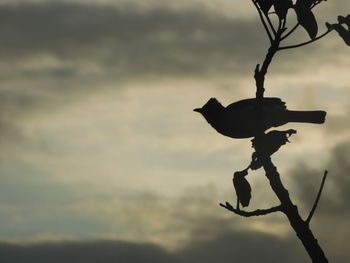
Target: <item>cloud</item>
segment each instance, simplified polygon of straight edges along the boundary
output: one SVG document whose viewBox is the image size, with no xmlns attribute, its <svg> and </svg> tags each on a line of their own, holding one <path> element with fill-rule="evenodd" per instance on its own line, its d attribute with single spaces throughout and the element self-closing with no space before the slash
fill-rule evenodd
<svg viewBox="0 0 350 263">
<path fill-rule="evenodd" d="M 329 160 L 324 166 L 329 172 L 318 207 L 312 220 L 312 228 L 324 245 L 325 249 L 334 255 L 340 255 L 345 258 L 349 257 L 348 252 L 341 249 L 344 240 L 348 240 L 350 236 L 349 225 L 350 213 L 348 207 L 350 199 L 349 190 L 350 182 L 348 174 L 350 169 L 350 145 L 348 141 L 343 141 L 334 147 L 330 154 Z M 323 172 L 320 167 L 311 167 L 307 164 L 303 163 L 297 166 L 292 171 L 289 176 L 292 181 L 290 189 L 290 193 L 292 197 L 296 202 L 304 218 L 306 218 L 312 206 L 317 194 L 320 185 Z M 325 228 L 324 225 L 333 225 L 332 229 Z"/>
<path fill-rule="evenodd" d="M 196 73 L 211 72 L 215 73 L 239 70 L 247 60 L 244 56 L 253 57 L 263 51 L 264 35 L 258 33 L 262 30 L 255 20 L 241 19 L 231 19 L 207 12 L 190 10 L 179 12 L 169 9 L 155 9 L 147 12 L 130 9 L 121 9 L 105 6 L 96 6 L 76 4 L 54 3 L 50 4 L 24 4 L 13 6 L 0 6 L 0 31 L 4 40 L 0 45 L 0 53 L 5 60 L 15 60 L 30 56 L 34 57 L 46 54 L 50 54 L 63 60 L 72 60 L 91 61 L 112 68 L 118 74 L 136 77 L 140 74 L 179 74 L 184 75 Z M 42 73 L 62 77 L 78 73 L 79 69 L 54 67 Z M 32 75 L 37 72 L 25 71 Z"/>
<path fill-rule="evenodd" d="M 28 263 L 34 262 L 38 263 L 43 262 L 83 262 L 87 263 L 104 262 L 123 262 L 127 263 L 150 262 L 164 262 L 175 263 L 198 262 L 209 263 L 218 261 L 223 263 L 240 262 L 244 263 L 253 262 L 284 262 L 288 263 L 297 262 L 303 262 L 308 260 L 307 254 L 293 235 L 286 238 L 281 238 L 267 234 L 245 231 L 223 231 L 216 235 L 206 239 L 198 239 L 194 237 L 183 245 L 182 247 L 172 251 L 166 250 L 160 246 L 150 243 L 131 242 L 110 240 L 72 241 L 62 241 L 34 243 L 0 243 L 0 252 L 2 260 L 14 263 L 29 262 Z M 328 257 L 334 262 L 346 262 L 346 258 L 339 255 Z"/>
<path fill-rule="evenodd" d="M 9 185 L 5 183 L 1 192 L 15 203 L 22 198 L 34 200 L 35 206 L 30 205 L 21 219 L 14 217 L 2 221 L 3 228 L 11 232 L 18 231 L 37 234 L 46 231 L 76 235 L 89 238 L 88 234 L 94 232 L 100 234 L 115 233 L 110 237 L 114 239 L 128 238 L 134 242 L 116 241 L 64 242 L 52 244 L 39 243 L 22 245 L 4 244 L 0 245 L 0 253 L 4 259 L 11 258 L 11 262 L 20 262 L 25 255 L 27 262 L 47 262 L 48 256 L 67 262 L 78 258 L 83 262 L 95 262 L 96 258 L 101 258 L 107 262 L 123 258 L 127 262 L 145 262 L 139 258 L 155 257 L 152 262 L 188 262 L 212 262 L 216 259 L 221 262 L 253 262 L 257 258 L 272 262 L 303 262 L 307 257 L 296 236 L 287 234 L 280 235 L 268 234 L 279 228 L 281 223 L 288 228 L 287 219 L 277 215 L 248 219 L 238 217 L 220 208 L 217 202 L 233 199 L 233 193 L 222 195 L 214 186 L 200 187 L 186 191 L 182 196 L 171 199 L 165 196 L 147 193 L 123 192 L 108 181 L 100 182 L 101 186 L 84 184 L 84 188 L 80 189 L 63 185 L 44 177 L 37 171 L 32 172 L 36 177 L 28 173 L 29 167 L 23 167 L 27 172 L 27 181 L 23 181 L 18 187 L 18 192 L 13 192 L 12 196 L 4 191 Z M 327 195 L 328 181 L 319 207 L 312 222 L 312 229 L 333 262 L 346 262 L 347 254 L 340 245 L 348 236 L 348 216 L 345 212 L 348 198 L 346 194 L 347 184 L 346 177 L 338 182 L 341 189 L 335 199 L 331 195 Z M 289 176 L 296 180 L 295 186 L 290 189 L 290 193 L 294 194 L 296 186 L 301 192 L 298 203 L 299 207 L 307 206 L 307 201 L 313 201 L 316 193 L 321 173 L 313 177 L 301 166 L 300 177 L 295 174 Z M 347 171 L 349 146 L 336 148 L 332 161 L 338 170 L 333 176 L 339 179 Z M 176 252 L 168 252 L 162 247 L 171 242 L 175 242 Z M 323 225 L 327 222 L 337 222 L 337 227 L 328 231 Z M 36 186 L 35 193 L 26 190 L 32 184 Z M 253 191 L 266 191 L 257 184 Z M 254 197 L 266 198 L 254 192 Z M 40 195 L 46 198 L 40 202 Z M 260 225 L 259 231 L 252 231 Z M 31 226 L 34 226 L 34 232 L 30 232 Z M 97 255 L 89 257 L 90 253 Z M 308 179 L 311 184 L 307 187 Z M 36 208 L 46 208 L 41 210 Z"/>
<path fill-rule="evenodd" d="M 0 245 L 1 260 L 15 263 L 26 262 L 30 263 L 59 262 L 68 262 L 66 263 L 81 262 L 89 263 L 98 262 L 123 262 L 127 263 L 140 262 L 175 262 L 170 255 L 158 247 L 150 244 L 137 244 L 125 242 L 116 242 L 101 241 L 97 242 L 87 242 L 83 243 L 75 242 L 56 243 L 48 244 L 24 245 L 21 246 L 8 244 L 4 244 Z"/>
<path fill-rule="evenodd" d="M 348 135 L 350 130 L 350 114 L 346 113 L 348 114 L 340 115 L 336 115 L 332 116 L 329 118 L 327 118 L 327 132 L 330 134 L 343 134 Z"/>
<path fill-rule="evenodd" d="M 256 63 L 264 57 L 268 45 L 266 36 L 257 17 L 228 17 L 207 8 L 197 8 L 177 9 L 154 4 L 152 9 L 144 10 L 130 5 L 129 7 L 58 2 L 9 5 L 0 5 L 0 30 L 3 40 L 0 44 L 0 52 L 2 59 L 0 63 L 0 74 L 3 87 L 11 86 L 11 92 L 2 87 L 1 92 L 5 94 L 8 101 L 12 103 L 20 99 L 32 102 L 43 101 L 49 96 L 38 97 L 51 92 L 70 94 L 78 90 L 81 94 L 112 83 L 116 86 L 122 86 L 124 82 L 139 82 L 146 77 L 156 79 L 180 77 L 212 78 L 216 76 L 239 76 L 251 74 Z M 335 50 L 341 53 L 343 49 L 330 45 L 326 39 L 324 44 L 301 49 L 296 52 L 283 52 L 272 72 L 292 72 L 300 70 L 300 63 L 314 67 L 319 65 L 316 60 Z M 14 98 L 8 96 L 17 94 Z"/>
<path fill-rule="evenodd" d="M 181 12 L 172 9 L 156 8 L 147 11 L 139 9 L 56 2 L 10 5 L 0 5 L 0 30 L 3 40 L 0 44 L 0 53 L 2 57 L 0 64 L 0 102 L 1 108 L 0 125 L 8 130 L 2 129 L 1 134 L 2 141 L 10 140 L 9 133 L 24 137 L 19 117 L 63 106 L 70 102 L 80 100 L 86 95 L 110 88 L 117 89 L 123 86 L 127 82 L 140 82 L 147 76 L 158 81 L 163 78 L 186 77 L 221 74 L 221 72 L 241 72 L 243 65 L 249 64 L 249 60 L 243 59 L 242 53 L 258 53 L 263 48 L 254 41 L 258 38 L 263 42 L 258 25 L 251 20 L 231 19 L 219 16 L 203 10 L 185 10 Z M 246 52 L 247 47 L 251 47 L 252 52 Z M 226 59 L 228 53 L 231 59 Z"/>
<path fill-rule="evenodd" d="M 217 203 L 234 197 L 231 191 L 227 199 L 215 195 L 212 190 L 193 190 L 173 200 L 158 193 L 161 189 L 170 195 L 191 184 L 205 185 L 209 181 L 220 181 L 213 176 L 232 173 L 232 166 L 239 166 L 239 159 L 245 154 L 237 145 L 237 153 L 224 138 L 220 142 L 206 136 L 192 117 L 186 117 L 196 103 L 204 103 L 204 97 L 214 94 L 230 99 L 245 96 L 251 83 L 241 86 L 238 93 L 232 79 L 243 78 L 251 73 L 258 60 L 263 58 L 267 43 L 260 24 L 255 18 L 222 16 L 207 9 L 178 9 L 155 6 L 151 9 L 139 9 L 64 3 L 1 5 L 0 10 L 0 30 L 2 34 L 0 72 L 2 82 L 0 93 L 2 142 L 13 141 L 20 145 L 22 137 L 31 138 L 40 149 L 20 149 L 9 155 L 10 146 L 1 149 L 5 167 L 20 166 L 21 154 L 36 168 L 32 170 L 27 166 L 7 174 L 9 180 L 2 184 L 2 194 L 9 198 L 1 206 L 6 208 L 1 232 L 21 236 L 53 231 L 64 234 L 75 234 L 80 237 L 113 233 L 118 237 L 141 242 L 174 243 L 190 238 L 190 243 L 174 256 L 154 245 L 127 243 L 122 242 L 117 244 L 118 256 L 131 249 L 138 253 L 128 256 L 135 261 L 148 250 L 165 260 L 185 260 L 208 255 L 209 248 L 219 252 L 214 255 L 232 260 L 232 248 L 239 262 L 249 259 L 252 253 L 243 254 L 242 246 L 233 246 L 227 243 L 242 243 L 245 247 L 256 246 L 266 250 L 264 239 L 288 255 L 289 242 L 263 233 L 279 232 L 281 223 L 280 218 L 270 217 L 250 222 L 236 218 L 220 210 Z M 282 57 L 285 63 L 279 58 L 271 72 L 284 72 L 283 81 L 274 83 L 281 91 L 298 94 L 299 83 L 310 78 L 319 78 L 315 83 L 322 83 L 321 75 L 328 79 L 329 71 L 319 72 L 317 60 L 337 45 L 326 48 L 316 45 Z M 73 247 L 79 253 L 89 245 L 79 244 L 63 244 L 55 246 L 65 252 Z M 342 187 L 339 196 L 328 202 L 345 204 L 346 193 Z M 136 82 L 140 84 L 120 93 L 108 89 L 118 90 L 130 82 Z M 231 77 L 220 84 L 206 79 Z M 259 233 L 242 233 L 244 228 L 260 229 Z M 299 75 L 289 74 L 302 71 L 300 61 L 308 68 Z M 339 67 L 337 54 L 330 68 Z M 337 100 L 324 93 L 329 103 Z M 103 247 L 100 243 L 92 241 L 90 246 Z M 195 79 L 184 84 L 177 79 Z M 274 262 L 274 256 L 272 252 L 265 256 Z M 310 188 L 303 191 L 312 199 Z M 224 187 L 232 179 L 222 179 Z M 93 94 L 95 99 L 82 100 Z M 36 251 L 48 248 L 42 244 Z M 120 248 L 120 243 L 126 244 L 127 248 Z M 150 89 L 157 82 L 158 89 Z M 285 76 L 292 76 L 291 80 L 285 80 Z M 169 84 L 168 78 L 177 80 Z M 261 195 L 254 194 L 255 201 Z M 158 192 L 150 195 L 155 188 Z"/>
<path fill-rule="evenodd" d="M 39 77 L 43 75 L 58 78 L 66 78 L 83 74 L 88 70 L 87 64 L 95 68 L 96 78 L 101 74 L 106 78 L 106 70 L 121 78 L 138 78 L 143 75 L 170 76 L 190 76 L 194 74 L 240 74 L 251 71 L 258 58 L 262 58 L 268 45 L 264 31 L 257 18 L 245 17 L 231 18 L 206 9 L 192 9 L 179 10 L 163 7 L 155 7 L 150 10 L 141 10 L 135 7 L 126 8 L 72 3 L 55 2 L 44 4 L 34 4 L 4 5 L 0 6 L 0 30 L 3 40 L 0 44 L 0 51 L 3 61 L 16 61 L 30 58 L 40 63 L 37 59 L 48 54 L 62 62 L 48 67 L 39 67 L 19 68 L 22 75 L 26 77 Z M 303 55 L 303 62 L 306 56 L 315 58 L 321 48 L 315 47 L 300 50 L 298 55 L 294 54 L 285 58 L 293 61 Z M 287 69 L 293 64 L 289 61 Z"/>
<path fill-rule="evenodd" d="M 330 154 L 330 158 L 325 167 L 329 172 L 324 192 L 322 197 L 320 210 L 324 205 L 325 209 L 323 211 L 325 216 L 335 213 L 340 216 L 347 215 L 347 209 L 344 209 L 347 205 L 350 199 L 347 188 L 350 186 L 350 181 L 348 176 L 346 176 L 350 168 L 350 145 L 348 141 L 340 143 L 334 147 Z M 303 163 L 292 170 L 291 177 L 298 197 L 303 204 L 305 202 L 309 205 L 311 205 L 316 195 L 323 172 L 319 168 L 311 167 L 304 163 Z"/>
<path fill-rule="evenodd" d="M 0 75 L 1 79 L 0 100 L 2 114 L 0 118 L 1 126 L 16 128 L 17 123 L 9 123 L 20 114 L 36 112 L 61 106 L 92 93 L 99 92 L 107 87 L 117 89 L 131 82 L 143 83 L 146 79 L 158 82 L 163 79 L 180 78 L 206 79 L 230 77 L 241 78 L 252 73 L 255 64 L 264 57 L 268 43 L 264 32 L 257 17 L 247 16 L 226 16 L 209 8 L 189 6 L 179 9 L 153 1 L 150 9 L 139 8 L 137 4 L 126 6 L 119 4 L 114 6 L 85 4 L 78 2 L 71 3 L 58 1 L 42 2 L 22 3 L 14 5 L 0 4 L 0 30 L 3 40 L 0 44 Z M 298 72 L 300 63 L 309 67 L 308 72 L 312 72 L 315 66 L 319 66 L 318 60 L 326 54 L 336 51 L 342 53 L 343 49 L 335 47 L 330 37 L 331 46 L 326 39 L 324 44 L 301 49 L 297 52 L 283 53 L 272 67 L 272 72 Z"/>
<path fill-rule="evenodd" d="M 34 262 L 38 263 L 43 262 L 84 262 L 89 263 L 102 262 L 117 262 L 121 261 L 126 263 L 149 262 L 167 262 L 171 263 L 200 262 L 206 263 L 218 261 L 223 263 L 230 262 L 252 262 L 262 259 L 269 262 L 290 262 L 303 261 L 305 255 L 296 254 L 297 249 L 290 245 L 288 241 L 264 234 L 250 233 L 229 232 L 208 240 L 202 241 L 194 241 L 185 247 L 174 252 L 168 252 L 158 246 L 147 243 L 136 243 L 120 241 L 61 242 L 51 243 L 25 244 L 21 245 L 0 243 L 0 253 L 3 261 L 10 261 L 14 263 L 25 262 Z"/>
</svg>

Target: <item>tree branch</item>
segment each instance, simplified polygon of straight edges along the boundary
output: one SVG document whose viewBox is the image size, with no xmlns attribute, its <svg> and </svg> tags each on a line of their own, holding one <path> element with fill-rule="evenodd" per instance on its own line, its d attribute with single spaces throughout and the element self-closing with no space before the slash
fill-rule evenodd
<svg viewBox="0 0 350 263">
<path fill-rule="evenodd" d="M 290 49 L 300 47 L 314 42 L 322 38 L 332 31 L 334 29 L 328 29 L 326 32 L 319 36 L 306 42 L 294 45 L 289 46 L 281 47 L 278 48 L 278 52 L 280 50 Z"/>
<path fill-rule="evenodd" d="M 285 36 L 281 37 L 281 41 L 285 39 L 289 36 L 299 27 L 300 23 L 297 23 Z"/>
<path fill-rule="evenodd" d="M 262 12 L 259 7 L 255 0 L 252 0 L 252 1 L 256 8 L 259 14 L 259 16 L 263 25 L 271 43 L 273 42 L 273 38 L 270 31 L 269 30 L 269 29 L 264 19 Z"/>
<path fill-rule="evenodd" d="M 319 0 L 319 1 L 314 2 L 311 6 L 310 8 L 312 9 L 323 1 L 323 0 Z M 324 0 L 325 1 L 327 0 Z"/>
<path fill-rule="evenodd" d="M 307 219 L 306 218 L 306 223 L 309 224 L 314 213 L 317 207 L 320 197 L 321 196 L 324 185 L 328 172 L 327 170 L 326 170 L 323 176 L 319 191 L 318 192 L 316 199 L 312 208 Z"/>
<path fill-rule="evenodd" d="M 226 202 L 226 204 L 224 204 L 220 203 L 220 206 L 238 215 L 245 217 L 260 216 L 265 215 L 276 212 L 280 212 L 282 211 L 282 207 L 281 205 L 269 208 L 270 209 L 259 209 L 250 212 L 237 209 L 233 208 L 233 207 L 230 203 Z"/>
<path fill-rule="evenodd" d="M 264 14 L 265 18 L 266 16 L 266 20 L 267 20 L 269 25 L 275 36 L 276 36 L 277 32 L 274 27 L 272 22 L 268 15 L 269 14 Z"/>
<path fill-rule="evenodd" d="M 283 25 L 282 19 L 279 18 L 278 27 L 278 32 L 280 33 L 282 29 Z"/>
</svg>

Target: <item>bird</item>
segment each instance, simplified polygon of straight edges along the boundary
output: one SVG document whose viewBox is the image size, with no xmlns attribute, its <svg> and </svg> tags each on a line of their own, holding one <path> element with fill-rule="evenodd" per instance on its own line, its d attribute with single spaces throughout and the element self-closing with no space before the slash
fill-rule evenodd
<svg viewBox="0 0 350 263">
<path fill-rule="evenodd" d="M 295 111 L 287 110 L 285 103 L 280 98 L 274 97 L 267 97 L 263 99 L 262 108 L 262 113 L 258 111 L 257 102 L 256 98 L 245 99 L 231 104 L 225 107 L 215 98 L 211 98 L 203 107 L 194 109 L 194 111 L 200 113 L 213 128 L 220 134 L 233 138 L 248 138 L 256 136 L 260 129 L 259 125 L 261 116 L 263 117 L 263 127 L 264 131 L 268 130 L 269 128 L 281 126 L 290 122 L 309 123 L 321 124 L 325 122 L 326 111 Z"/>
<path fill-rule="evenodd" d="M 236 192 L 237 200 L 237 209 L 239 209 L 239 204 L 240 202 L 243 207 L 247 207 L 249 205 L 251 197 L 251 187 L 249 183 L 245 177 L 248 173 L 247 170 L 244 170 L 239 172 L 235 172 L 232 181 L 233 181 L 233 185 Z"/>
</svg>

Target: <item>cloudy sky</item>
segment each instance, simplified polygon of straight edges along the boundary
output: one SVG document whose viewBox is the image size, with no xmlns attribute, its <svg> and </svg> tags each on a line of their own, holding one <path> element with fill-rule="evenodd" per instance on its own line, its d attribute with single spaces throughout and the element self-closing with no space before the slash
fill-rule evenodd
<svg viewBox="0 0 350 263">
<path fill-rule="evenodd" d="M 224 105 L 255 95 L 253 74 L 254 66 L 262 60 L 269 44 L 250 1 L 236 0 L 99 0 L 0 0 L 0 7 L 0 227 L 0 257 L 12 262 L 116 262 L 255 262 L 259 259 L 267 262 L 308 262 L 306 254 L 283 216 L 275 214 L 260 218 L 243 219 L 226 211 L 217 204 L 226 201 L 236 203 L 231 181 L 233 172 L 245 168 L 252 152 L 250 140 L 233 140 L 218 134 L 192 109 L 201 106 L 211 97 L 217 97 Z M 350 50 L 334 32 L 321 41 L 309 46 L 278 53 L 266 81 L 267 95 L 281 97 L 291 109 L 309 110 L 322 109 L 328 112 L 326 123 L 322 126 L 296 124 L 285 127 L 297 129 L 298 133 L 273 159 L 281 173 L 282 179 L 302 214 L 306 218 L 316 195 L 324 169 L 330 170 L 320 205 L 311 224 L 314 233 L 331 261 L 335 263 L 347 262 L 350 253 L 343 243 L 350 241 L 349 180 L 350 162 L 350 77 Z M 278 204 L 261 170 L 247 176 L 254 189 L 250 209 L 271 207 Z M 350 13 L 348 0 L 331 0 L 317 7 L 320 33 L 326 30 L 324 21 L 336 22 L 336 16 Z M 307 33 L 301 29 L 286 43 L 298 43 L 308 39 Z M 290 27 L 295 23 L 291 13 Z"/>
</svg>

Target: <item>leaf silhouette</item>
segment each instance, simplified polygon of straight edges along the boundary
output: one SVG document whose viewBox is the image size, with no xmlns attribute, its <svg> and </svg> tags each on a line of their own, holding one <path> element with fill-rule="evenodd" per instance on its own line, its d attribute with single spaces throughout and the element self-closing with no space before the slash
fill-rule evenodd
<svg viewBox="0 0 350 263">
<path fill-rule="evenodd" d="M 257 0 L 257 2 L 262 11 L 266 14 L 268 13 L 268 12 L 271 8 L 274 3 L 274 0 Z"/>
<path fill-rule="evenodd" d="M 293 4 L 292 0 L 275 0 L 274 3 L 274 8 L 276 13 L 280 19 L 285 19 L 287 15 L 288 9 L 292 7 L 293 5 Z"/>
<path fill-rule="evenodd" d="M 350 26 L 350 15 L 349 13 L 346 17 L 340 16 L 338 16 L 338 20 L 339 24 L 346 24 L 349 28 Z"/>
<path fill-rule="evenodd" d="M 281 131 L 275 130 L 271 131 L 264 135 L 264 140 L 260 141 L 255 138 L 251 140 L 252 142 L 252 147 L 256 149 L 257 148 L 263 149 L 263 151 L 266 156 L 270 156 L 279 150 L 281 146 L 285 145 L 285 144 L 290 141 L 288 139 L 292 134 L 296 134 L 297 131 L 292 129 L 288 129 L 290 130 Z M 252 159 L 250 165 L 251 170 L 256 170 L 262 167 L 262 161 L 259 157 L 255 151 L 252 155 Z"/>
<path fill-rule="evenodd" d="M 233 182 L 234 187 L 236 192 L 237 197 L 239 201 L 243 207 L 247 207 L 249 205 L 251 197 L 251 187 L 249 183 L 245 177 L 248 174 L 246 170 L 243 171 L 234 173 Z"/>
<path fill-rule="evenodd" d="M 306 5 L 297 3 L 295 7 L 295 11 L 297 16 L 298 21 L 302 27 L 303 26 L 309 35 L 311 39 L 314 39 L 317 35 L 318 31 L 318 27 L 316 19 L 310 8 Z"/>
<path fill-rule="evenodd" d="M 342 25 L 338 24 L 332 24 L 326 23 L 326 25 L 328 28 L 329 29 L 333 29 L 338 32 L 339 35 L 349 47 L 350 45 L 350 31 L 343 27 Z"/>
<path fill-rule="evenodd" d="M 311 6 L 312 5 L 320 2 L 323 0 L 297 0 L 296 3 L 296 5 L 301 5 L 299 4 L 306 6 L 310 8 Z"/>
</svg>

